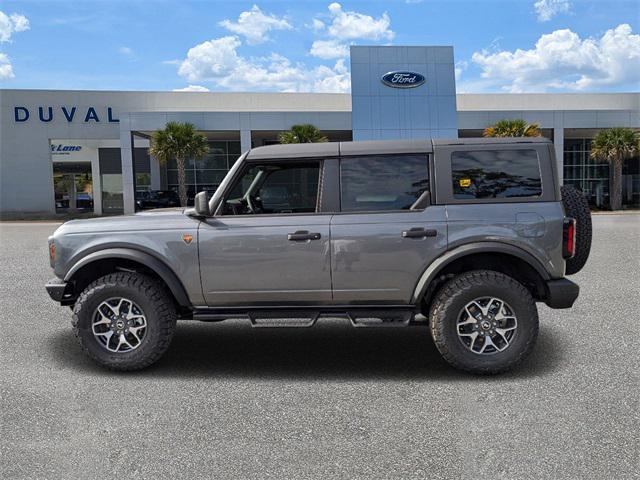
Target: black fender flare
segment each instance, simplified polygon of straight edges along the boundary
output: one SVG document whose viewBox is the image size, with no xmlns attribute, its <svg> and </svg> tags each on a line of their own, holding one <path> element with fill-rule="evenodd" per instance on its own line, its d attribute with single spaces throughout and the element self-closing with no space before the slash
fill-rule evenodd
<svg viewBox="0 0 640 480">
<path fill-rule="evenodd" d="M 109 248 L 91 253 L 83 257 L 74 264 L 65 274 L 64 281 L 70 281 L 75 274 L 84 267 L 98 260 L 118 258 L 134 261 L 143 265 L 155 272 L 165 283 L 172 293 L 180 306 L 190 307 L 191 303 L 184 287 L 179 279 L 172 269 L 159 259 L 147 253 L 135 249 L 127 248 Z"/>
<path fill-rule="evenodd" d="M 524 261 L 534 269 L 541 277 L 545 281 L 550 279 L 549 273 L 545 269 L 541 262 L 530 253 L 523 249 L 516 246 L 499 242 L 475 242 L 457 247 L 444 253 L 433 261 L 425 270 L 417 283 L 410 303 L 417 304 L 422 300 L 432 281 L 438 277 L 440 272 L 448 265 L 452 262 L 463 257 L 481 253 L 500 253 L 514 256 Z"/>
</svg>

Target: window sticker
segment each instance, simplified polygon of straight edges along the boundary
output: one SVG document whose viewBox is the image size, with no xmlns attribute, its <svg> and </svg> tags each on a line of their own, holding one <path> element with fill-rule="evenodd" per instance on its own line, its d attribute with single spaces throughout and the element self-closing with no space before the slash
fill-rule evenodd
<svg viewBox="0 0 640 480">
<path fill-rule="evenodd" d="M 462 178 L 459 180 L 459 184 L 461 188 L 467 188 L 471 186 L 471 179 L 469 178 Z"/>
</svg>

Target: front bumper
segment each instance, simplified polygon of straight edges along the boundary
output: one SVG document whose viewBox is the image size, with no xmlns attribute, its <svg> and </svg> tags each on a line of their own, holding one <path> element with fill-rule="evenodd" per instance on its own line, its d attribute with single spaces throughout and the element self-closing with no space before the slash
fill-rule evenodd
<svg viewBox="0 0 640 480">
<path fill-rule="evenodd" d="M 62 305 L 72 305 L 75 301 L 75 297 L 72 284 L 56 277 L 48 281 L 45 287 L 47 292 L 52 299 Z"/>
<path fill-rule="evenodd" d="M 571 308 L 579 295 L 579 286 L 568 279 L 563 278 L 561 279 L 546 281 L 547 291 L 547 296 L 545 302 L 550 308 L 559 309 Z"/>
</svg>

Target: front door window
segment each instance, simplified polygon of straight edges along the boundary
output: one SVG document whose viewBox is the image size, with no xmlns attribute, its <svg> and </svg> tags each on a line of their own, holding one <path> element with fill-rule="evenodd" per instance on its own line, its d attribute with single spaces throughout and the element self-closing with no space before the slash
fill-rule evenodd
<svg viewBox="0 0 640 480">
<path fill-rule="evenodd" d="M 295 163 L 290 162 L 249 165 L 232 188 L 226 199 L 223 208 L 223 215 L 291 214 L 315 213 L 317 208 L 319 176 L 320 167 L 318 161 Z"/>
</svg>

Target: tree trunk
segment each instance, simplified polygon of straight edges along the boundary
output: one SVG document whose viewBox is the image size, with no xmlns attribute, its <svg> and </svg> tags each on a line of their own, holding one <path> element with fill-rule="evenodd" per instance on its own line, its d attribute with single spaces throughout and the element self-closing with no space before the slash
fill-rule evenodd
<svg viewBox="0 0 640 480">
<path fill-rule="evenodd" d="M 622 206 L 622 159 L 616 159 L 611 166 L 613 170 L 613 181 L 612 190 L 610 193 L 610 201 L 612 210 L 620 210 Z"/>
<path fill-rule="evenodd" d="M 182 207 L 186 207 L 188 199 L 187 194 L 186 180 L 185 163 L 185 158 L 177 158 L 178 180 L 178 190 L 180 201 Z"/>
</svg>

